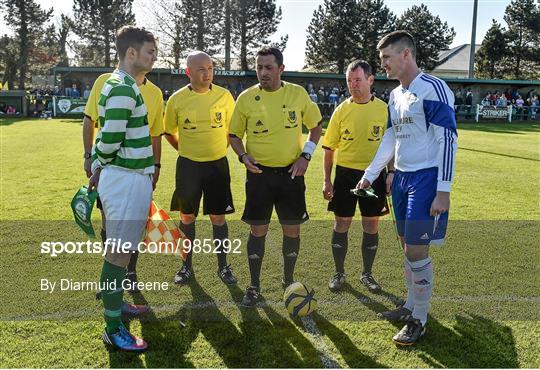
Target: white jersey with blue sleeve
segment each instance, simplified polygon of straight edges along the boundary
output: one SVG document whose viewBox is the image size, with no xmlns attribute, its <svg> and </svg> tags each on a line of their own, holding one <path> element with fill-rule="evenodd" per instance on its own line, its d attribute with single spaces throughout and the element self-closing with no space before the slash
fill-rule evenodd
<svg viewBox="0 0 540 370">
<path fill-rule="evenodd" d="M 420 72 L 412 82 L 407 89 L 400 85 L 391 92 L 388 107 L 388 125 L 380 146 L 373 160 L 366 170 L 364 178 L 372 183 L 390 160 L 395 156 L 395 166 L 398 171 L 411 172 L 434 167 L 438 167 L 437 191 L 449 192 L 454 177 L 455 167 L 455 156 L 457 149 L 457 132 L 454 109 L 454 95 L 445 82 L 440 79 L 425 73 Z"/>
</svg>

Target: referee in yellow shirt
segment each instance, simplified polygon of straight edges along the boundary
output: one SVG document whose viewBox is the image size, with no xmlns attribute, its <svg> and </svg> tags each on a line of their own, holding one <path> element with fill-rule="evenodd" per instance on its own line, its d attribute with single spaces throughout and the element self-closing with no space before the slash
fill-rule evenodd
<svg viewBox="0 0 540 370">
<path fill-rule="evenodd" d="M 340 104 L 335 110 L 331 118 L 323 140 L 324 156 L 324 174 L 323 197 L 329 201 L 328 210 L 335 213 L 335 224 L 331 242 L 336 271 L 329 284 L 330 291 L 339 291 L 345 282 L 344 263 L 348 246 L 348 232 L 358 204 L 362 218 L 363 234 L 362 246 L 363 268 L 361 281 L 371 292 L 378 292 L 382 289 L 372 275 L 372 268 L 378 246 L 378 221 L 380 216 L 388 213 L 386 195 L 389 190 L 393 175 L 393 169 L 389 170 L 388 179 L 383 172 L 372 186 L 378 198 L 358 197 L 350 193 L 362 177 L 365 169 L 372 160 L 379 146 L 387 124 L 388 115 L 386 103 L 371 94 L 371 87 L 374 81 L 374 77 L 371 66 L 365 61 L 357 60 L 349 64 L 346 74 L 347 82 L 351 97 Z M 335 178 L 332 184 L 331 177 L 334 155 L 337 150 L 337 161 Z"/>
<path fill-rule="evenodd" d="M 161 136 L 163 133 L 163 95 L 160 89 L 143 75 L 139 76 L 134 76 L 142 95 L 148 114 L 149 129 L 152 140 L 153 155 L 155 160 L 155 171 L 153 175 L 153 186 L 155 187 L 159 178 L 160 171 L 161 143 Z M 98 104 L 101 92 L 106 80 L 111 76 L 110 72 L 99 76 L 94 83 L 84 110 L 83 129 L 84 163 L 84 167 L 87 177 L 91 177 L 91 155 L 92 147 L 95 141 L 95 128 L 99 129 L 98 110 Z M 138 257 L 138 252 L 134 252 L 128 265 L 126 277 L 133 282 L 137 282 L 136 268 Z M 106 239 L 105 220 L 105 216 L 102 210 L 100 201 L 98 197 L 97 207 L 101 210 L 102 220 L 102 225 L 101 237 L 104 243 Z M 138 291 L 134 290 L 131 293 Z"/>
<path fill-rule="evenodd" d="M 234 208 L 230 184 L 229 164 L 226 157 L 228 146 L 228 128 L 234 108 L 234 99 L 228 90 L 213 84 L 213 62 L 207 53 L 196 51 L 188 54 L 186 71 L 191 83 L 179 90 L 170 97 L 167 103 L 165 117 L 165 134 L 172 138 L 171 145 L 178 150 L 176 173 L 176 186 L 171 203 L 171 210 L 181 212 L 181 229 L 189 240 L 195 241 L 195 221 L 199 211 L 200 201 L 203 196 L 203 213 L 209 216 L 213 226 L 213 235 L 218 261 L 218 275 L 225 284 L 236 284 L 237 280 L 227 262 L 226 249 L 229 235 L 225 215 L 234 212 Z M 193 276 L 192 251 L 190 252 L 175 276 L 175 283 L 180 284 L 187 284 Z"/>
<path fill-rule="evenodd" d="M 321 115 L 319 109 L 311 100 L 303 87 L 293 84 L 281 81 L 281 75 L 284 69 L 282 53 L 278 49 L 270 47 L 261 49 L 256 56 L 256 70 L 259 83 L 243 92 L 238 98 L 231 123 L 230 134 L 231 145 L 247 169 L 246 182 L 246 202 L 242 220 L 250 225 L 250 233 L 247 248 L 251 281 L 242 300 L 242 306 L 253 307 L 260 298 L 260 274 L 264 252 L 265 240 L 274 205 L 283 231 L 283 244 L 284 274 L 282 283 L 284 287 L 292 283 L 294 270 L 300 246 L 300 224 L 308 219 L 305 198 L 304 174 L 321 135 Z M 307 141 L 303 144 L 302 125 L 306 126 L 310 131 Z M 241 141 L 246 134 L 246 149 Z"/>
</svg>

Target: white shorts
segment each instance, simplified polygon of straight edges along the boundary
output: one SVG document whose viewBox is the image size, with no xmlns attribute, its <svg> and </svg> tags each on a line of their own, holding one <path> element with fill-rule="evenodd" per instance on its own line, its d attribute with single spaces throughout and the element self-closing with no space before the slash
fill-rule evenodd
<svg viewBox="0 0 540 370">
<path fill-rule="evenodd" d="M 139 242 L 141 241 L 144 235 L 150 205 L 152 198 L 152 181 L 150 176 L 129 170 L 114 166 L 107 166 L 101 171 L 100 178 L 98 185 L 98 192 L 102 203 L 106 221 L 106 233 L 107 239 L 115 238 L 116 243 L 123 244 L 127 242 L 131 243 L 130 250 L 136 250 Z"/>
</svg>

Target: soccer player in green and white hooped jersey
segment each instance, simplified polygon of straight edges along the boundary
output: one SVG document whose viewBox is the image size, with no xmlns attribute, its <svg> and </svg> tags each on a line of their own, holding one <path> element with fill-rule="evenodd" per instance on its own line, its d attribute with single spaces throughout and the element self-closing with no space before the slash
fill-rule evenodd
<svg viewBox="0 0 540 370">
<path fill-rule="evenodd" d="M 154 172 L 154 160 L 145 105 L 135 79 L 138 74 L 150 71 L 156 59 L 156 40 L 151 33 L 143 29 L 130 26 L 125 26 L 117 32 L 116 45 L 120 61 L 118 69 L 114 71 L 103 87 L 99 101 L 99 119 L 102 127 L 100 140 L 96 140 L 91 177 L 89 181 L 89 192 L 97 186 L 106 218 L 107 237 L 115 250 L 107 250 L 100 280 L 106 327 L 103 337 L 105 343 L 122 350 L 140 352 L 148 349 L 145 341 L 132 335 L 121 322 L 121 310 L 123 294 L 122 283 L 131 254 L 118 249 L 120 239 L 123 247 L 129 242 L 131 246 L 130 250 L 136 250 L 144 230 L 152 196 L 152 176 Z"/>
</svg>

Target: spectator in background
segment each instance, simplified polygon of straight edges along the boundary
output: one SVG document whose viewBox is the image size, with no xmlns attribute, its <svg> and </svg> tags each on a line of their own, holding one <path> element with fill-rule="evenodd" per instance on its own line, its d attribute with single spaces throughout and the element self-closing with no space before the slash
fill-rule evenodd
<svg viewBox="0 0 540 370">
<path fill-rule="evenodd" d="M 168 101 L 169 97 L 171 96 L 170 92 L 167 90 L 165 90 L 163 94 L 163 99 L 165 102 Z M 226 89 L 229 90 L 229 88 Z"/>
<path fill-rule="evenodd" d="M 495 91 L 495 93 L 491 93 L 489 97 L 490 105 L 495 106 L 497 101 L 497 99 L 498 91 Z"/>
<path fill-rule="evenodd" d="M 336 104 L 338 101 L 338 96 L 335 89 L 333 89 L 329 96 L 329 102 L 333 104 Z"/>
<path fill-rule="evenodd" d="M 454 96 L 455 94 L 455 105 L 458 106 L 462 105 L 463 103 L 463 92 L 461 88 L 459 88 L 455 91 Z"/>
<path fill-rule="evenodd" d="M 468 88 L 465 98 L 465 104 L 469 106 L 471 106 L 473 103 L 473 94 L 471 90 L 471 88 Z"/>
<path fill-rule="evenodd" d="M 345 95 L 346 94 L 341 93 L 343 94 L 340 94 L 339 101 L 338 101 L 340 104 L 347 99 Z"/>
<path fill-rule="evenodd" d="M 508 102 L 505 95 L 506 94 L 502 94 L 498 97 L 497 102 L 497 106 L 504 107 L 506 107 Z"/>
<path fill-rule="evenodd" d="M 89 85 L 86 85 L 86 87 L 83 93 L 83 98 L 87 100 L 89 98 L 91 91 L 91 89 Z"/>
<path fill-rule="evenodd" d="M 6 114 L 17 114 L 16 109 L 13 105 L 9 105 L 6 110 Z"/>
<path fill-rule="evenodd" d="M 59 86 L 55 86 L 52 94 L 54 96 L 61 96 L 62 94 L 60 89 Z"/>
<path fill-rule="evenodd" d="M 80 98 L 81 96 L 80 91 L 78 89 L 76 84 L 72 84 L 71 92 L 69 96 L 73 98 Z"/>
<path fill-rule="evenodd" d="M 523 98 L 519 95 L 518 95 L 516 100 L 515 103 L 517 107 L 521 107 L 521 109 L 524 105 L 524 101 Z"/>
<path fill-rule="evenodd" d="M 382 97 L 381 95 L 381 99 L 385 102 L 388 103 L 389 97 L 390 94 L 388 89 L 386 88 L 383 92 Z"/>
<path fill-rule="evenodd" d="M 491 93 L 488 92 L 484 98 L 481 102 L 481 105 L 484 106 L 488 106 L 492 105 L 491 102 Z"/>
<path fill-rule="evenodd" d="M 65 89 L 64 94 L 64 96 L 71 96 L 71 90 L 72 92 L 71 83 L 72 85 L 71 79 L 65 79 L 64 82 Z"/>
<path fill-rule="evenodd" d="M 315 103 L 318 103 L 318 95 L 313 91 L 315 90 L 310 90 L 309 95 L 310 99 Z"/>
<path fill-rule="evenodd" d="M 325 93 L 323 85 L 322 87 L 321 85 L 317 94 L 318 96 L 318 101 L 321 103 L 325 101 Z"/>
<path fill-rule="evenodd" d="M 537 94 L 532 97 L 531 104 L 531 119 L 536 119 L 539 115 L 538 114 L 540 111 L 540 100 Z"/>
</svg>

